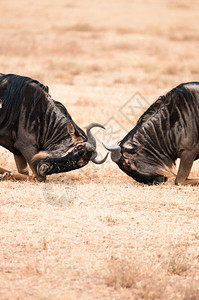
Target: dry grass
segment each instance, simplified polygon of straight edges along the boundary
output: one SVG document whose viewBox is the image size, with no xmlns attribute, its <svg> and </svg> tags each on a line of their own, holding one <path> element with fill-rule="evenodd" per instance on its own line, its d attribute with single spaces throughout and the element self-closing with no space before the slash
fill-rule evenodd
<svg viewBox="0 0 199 300">
<path fill-rule="evenodd" d="M 107 268 L 105 272 L 104 279 L 107 286 L 112 287 L 121 295 L 122 299 L 169 299 L 172 293 L 175 299 L 196 299 L 199 295 L 199 291 L 197 283 L 192 283 L 191 280 L 187 280 L 184 276 L 184 285 L 178 282 L 176 277 L 174 283 L 170 276 L 170 274 L 182 276 L 188 269 L 188 268 L 184 259 L 178 262 L 170 261 L 168 263 L 168 271 L 166 272 L 166 263 L 162 258 L 157 264 L 148 263 L 146 265 L 135 257 L 128 257 L 127 252 L 124 258 L 120 258 L 112 256 L 107 264 Z"/>
<path fill-rule="evenodd" d="M 0 211 L 0 240 L 1 244 L 0 259 L 0 299 L 121 299 L 163 299 L 195 300 L 199 299 L 199 231 L 198 227 L 199 209 L 199 200 L 198 187 L 175 187 L 172 179 L 164 185 L 147 187 L 134 182 L 109 161 L 101 167 L 90 164 L 84 168 L 70 173 L 50 176 L 45 184 L 25 182 L 1 182 Z M 73 2 L 69 0 L 48 1 L 2 0 L 1 4 L 0 61 L 2 73 L 14 73 L 31 76 L 48 85 L 53 98 L 64 103 L 76 122 L 83 128 L 90 122 L 95 121 L 100 122 L 108 127 L 105 135 L 100 131 L 95 133 L 99 140 L 110 138 L 110 131 L 112 124 L 118 135 L 112 142 L 116 142 L 126 134 L 132 127 L 143 108 L 139 108 L 140 94 L 149 102 L 141 102 L 144 107 L 181 82 L 198 81 L 198 72 L 199 59 L 196 50 L 199 46 L 198 13 L 199 6 L 198 1 L 158 1 L 153 0 L 141 1 L 116 0 L 105 1 L 89 0 Z M 1 148 L 0 165 L 15 171 L 14 159 L 9 152 Z M 199 176 L 199 163 L 195 163 L 191 176 Z M 103 156 L 104 150 L 99 146 L 99 151 Z"/>
</svg>

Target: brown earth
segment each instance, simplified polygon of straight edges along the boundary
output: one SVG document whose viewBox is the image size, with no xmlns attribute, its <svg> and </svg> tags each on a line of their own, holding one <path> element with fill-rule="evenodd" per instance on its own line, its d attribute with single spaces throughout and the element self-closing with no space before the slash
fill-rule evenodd
<svg viewBox="0 0 199 300">
<path fill-rule="evenodd" d="M 49 176 L 47 183 L 13 182 L 1 182 L 0 207 L 0 299 L 174 299 L 199 300 L 199 187 L 175 187 L 171 178 L 165 185 L 148 187 L 137 183 L 123 173 L 109 159 L 106 164 L 99 166 L 91 164 L 82 169 L 65 174 Z M 48 85 L 53 98 L 64 103 L 78 125 L 84 128 L 89 122 L 96 121 L 106 125 L 107 131 L 103 136 L 101 130 L 96 132 L 97 139 L 114 143 L 118 141 L 133 127 L 137 118 L 147 106 L 163 94 L 180 83 L 199 80 L 199 30 L 198 26 L 199 12 L 199 1 L 112 0 L 108 1 L 87 0 L 77 1 L 60 0 L 54 1 L 2 0 L 0 4 L 1 25 L 0 38 L 0 64 L 2 73 L 14 73 L 32 77 Z M 1 147 L 0 165 L 15 171 L 16 169 L 12 155 Z M 199 168 L 196 162 L 191 176 L 199 176 Z M 105 153 L 99 144 L 100 155 Z"/>
</svg>

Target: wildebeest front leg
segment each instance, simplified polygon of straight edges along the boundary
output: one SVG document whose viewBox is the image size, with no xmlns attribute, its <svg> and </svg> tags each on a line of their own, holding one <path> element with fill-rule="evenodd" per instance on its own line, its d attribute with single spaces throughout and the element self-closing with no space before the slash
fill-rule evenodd
<svg viewBox="0 0 199 300">
<path fill-rule="evenodd" d="M 177 175 L 175 180 L 175 184 L 178 185 L 189 185 L 187 184 L 194 185 L 199 184 L 199 179 L 187 179 L 189 175 L 194 161 L 196 156 L 194 153 L 186 151 L 187 152 L 183 152 L 180 159 L 180 163 Z"/>
<path fill-rule="evenodd" d="M 32 146 L 28 147 L 27 144 L 19 143 L 19 142 L 15 144 L 15 147 L 20 151 L 21 155 L 21 156 L 16 162 L 17 165 L 17 163 L 19 164 L 19 168 L 23 169 L 27 163 L 28 163 L 31 169 L 32 170 L 35 177 L 38 181 L 45 181 L 46 177 L 45 176 L 41 176 L 37 174 L 37 171 L 35 167 L 32 163 L 32 158 L 37 154 L 37 150 L 36 148 Z M 14 159 L 16 160 L 16 158 Z"/>
<path fill-rule="evenodd" d="M 27 167 L 27 163 L 24 157 L 22 156 L 24 155 L 14 155 L 15 162 L 17 167 L 18 172 L 25 175 L 29 175 L 28 169 Z"/>
<path fill-rule="evenodd" d="M 27 161 L 34 175 L 37 180 L 37 181 L 44 182 L 46 180 L 46 176 L 42 176 L 37 173 L 37 169 L 36 165 L 33 164 L 32 159 L 33 156 L 30 157 L 32 158 L 27 157 Z"/>
</svg>

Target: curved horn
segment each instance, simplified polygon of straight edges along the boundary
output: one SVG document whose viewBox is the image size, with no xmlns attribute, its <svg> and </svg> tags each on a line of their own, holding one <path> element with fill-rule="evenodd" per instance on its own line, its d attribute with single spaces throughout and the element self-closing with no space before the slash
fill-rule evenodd
<svg viewBox="0 0 199 300">
<path fill-rule="evenodd" d="M 105 162 L 109 154 L 110 153 L 107 153 L 104 158 L 100 160 L 96 159 L 96 157 L 90 160 L 94 163 L 97 164 L 101 164 Z"/>
<path fill-rule="evenodd" d="M 96 164 L 101 164 L 105 162 L 108 156 L 108 152 L 106 155 L 103 159 L 100 160 L 95 157 L 97 157 L 96 146 L 96 141 L 94 137 L 91 132 L 91 129 L 95 127 L 99 127 L 105 129 L 105 127 L 99 123 L 93 122 L 88 125 L 86 129 L 86 133 L 88 138 L 88 141 L 86 143 L 86 147 L 88 151 L 92 151 L 94 152 L 91 158 L 91 161 Z"/>
<path fill-rule="evenodd" d="M 102 143 L 105 148 L 109 151 L 111 152 L 111 157 L 112 161 L 117 163 L 121 157 L 122 156 L 121 151 L 121 147 L 117 145 L 115 146 L 110 146 L 103 143 Z"/>
<path fill-rule="evenodd" d="M 105 129 L 104 126 L 98 123 L 92 122 L 94 123 L 91 123 L 87 126 L 86 131 L 86 132 L 88 139 L 87 144 L 91 144 L 96 150 L 96 141 L 94 137 L 91 132 L 91 129 L 95 127 L 99 127 Z"/>
</svg>

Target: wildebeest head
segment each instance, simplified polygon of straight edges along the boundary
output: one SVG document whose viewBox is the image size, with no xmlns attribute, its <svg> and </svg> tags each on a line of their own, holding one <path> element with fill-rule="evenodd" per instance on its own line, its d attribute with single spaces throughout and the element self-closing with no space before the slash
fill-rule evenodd
<svg viewBox="0 0 199 300">
<path fill-rule="evenodd" d="M 115 146 L 109 146 L 104 144 L 104 146 L 107 150 L 111 152 L 111 158 L 113 162 L 117 163 L 117 164 L 121 170 L 138 182 L 150 185 L 153 184 L 158 184 L 167 181 L 167 179 L 165 176 L 158 174 L 154 174 L 153 161 L 151 161 L 151 164 L 145 161 L 144 147 L 141 145 L 136 145 L 132 143 L 130 139 L 129 140 L 120 142 L 120 144 Z"/>
<path fill-rule="evenodd" d="M 39 176 L 44 176 L 49 175 L 55 173 L 65 172 L 80 168 L 86 165 L 90 161 L 96 164 L 100 164 L 104 163 L 107 158 L 108 154 L 102 159 L 97 158 L 98 155 L 96 149 L 96 141 L 94 137 L 91 132 L 91 129 L 95 127 L 99 127 L 104 129 L 104 126 L 98 123 L 91 123 L 87 126 L 86 131 L 86 135 L 71 119 L 67 125 L 67 130 L 70 137 L 70 143 L 68 144 L 68 148 L 65 153 L 56 151 L 56 157 L 48 152 L 44 151 L 41 151 L 33 157 L 32 162 L 36 164 L 35 168 Z"/>
</svg>

